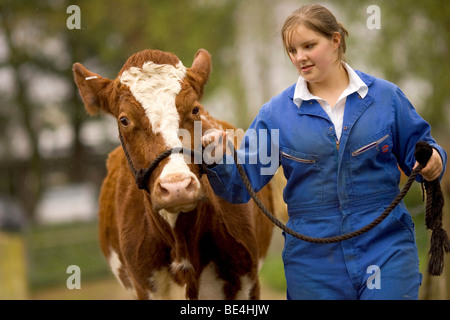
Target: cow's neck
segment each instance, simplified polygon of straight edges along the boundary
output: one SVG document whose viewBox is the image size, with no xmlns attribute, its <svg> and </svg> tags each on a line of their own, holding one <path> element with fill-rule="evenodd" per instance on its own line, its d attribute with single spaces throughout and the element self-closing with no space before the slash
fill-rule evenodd
<svg viewBox="0 0 450 320">
<path fill-rule="evenodd" d="M 174 241 L 172 249 L 173 260 L 180 260 L 181 263 L 183 260 L 187 260 L 192 261 L 191 252 L 192 248 L 197 247 L 198 238 L 197 234 L 201 233 L 201 229 L 197 223 L 198 215 L 197 209 L 193 211 L 184 213 L 180 213 L 176 223 L 172 230 L 173 237 Z"/>
<path fill-rule="evenodd" d="M 200 261 L 198 253 L 194 248 L 198 248 L 198 243 L 199 235 L 202 231 L 198 223 L 198 210 L 193 210 L 195 211 L 184 213 L 180 213 L 176 223 L 172 229 L 171 228 L 174 242 L 171 247 L 171 259 L 170 270 L 176 282 L 180 285 L 186 285 L 186 293 L 189 298 L 196 298 L 198 295 L 198 273 L 200 266 Z"/>
<path fill-rule="evenodd" d="M 155 214 L 153 211 L 149 216 L 157 226 L 157 230 L 160 232 L 162 237 L 170 248 L 171 263 L 170 267 L 176 281 L 181 284 L 188 283 L 195 279 L 195 269 L 198 268 L 198 258 L 195 253 L 192 252 L 192 249 L 198 247 L 199 234 L 201 233 L 201 227 L 198 219 L 199 215 L 196 209 L 190 212 L 182 212 L 178 214 L 175 222 L 172 226 L 161 214 Z M 151 210 L 151 206 L 147 206 L 147 210 Z"/>
</svg>

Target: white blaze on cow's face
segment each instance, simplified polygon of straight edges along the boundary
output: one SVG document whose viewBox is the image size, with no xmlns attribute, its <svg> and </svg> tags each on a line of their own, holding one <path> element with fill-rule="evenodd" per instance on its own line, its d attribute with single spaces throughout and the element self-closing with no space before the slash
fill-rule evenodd
<svg viewBox="0 0 450 320">
<path fill-rule="evenodd" d="M 180 118 L 177 109 L 175 100 L 181 89 L 181 83 L 187 72 L 181 61 L 175 66 L 167 64 L 157 64 L 150 61 L 143 64 L 142 68 L 133 67 L 123 72 L 119 79 L 121 83 L 127 85 L 136 100 L 141 104 L 150 123 L 154 134 L 161 134 L 167 149 L 182 147 L 182 143 L 179 137 L 179 128 Z M 194 182 L 199 185 L 197 177 L 191 172 L 184 159 L 183 154 L 172 154 L 169 158 L 168 162 L 164 167 L 159 179 L 165 182 L 176 174 L 191 177 Z M 171 210 L 175 214 L 177 210 Z M 180 209 L 183 210 L 182 204 Z"/>
<path fill-rule="evenodd" d="M 123 72 L 120 78 L 120 82 L 127 85 L 135 98 L 143 107 L 155 134 L 160 133 L 168 147 L 181 147 L 181 142 L 178 136 L 179 116 L 176 107 L 175 101 L 176 97 L 181 90 L 181 82 L 186 74 L 186 69 L 180 60 L 176 67 L 166 64 L 161 65 L 150 62 L 145 62 L 141 68 L 133 67 Z"/>
</svg>

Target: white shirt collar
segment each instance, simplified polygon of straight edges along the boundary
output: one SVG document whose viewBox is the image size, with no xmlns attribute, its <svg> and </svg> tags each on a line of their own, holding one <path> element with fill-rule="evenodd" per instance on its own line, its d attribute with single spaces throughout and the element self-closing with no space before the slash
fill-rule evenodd
<svg viewBox="0 0 450 320">
<path fill-rule="evenodd" d="M 367 86 L 356 73 L 347 63 L 343 62 L 343 64 L 349 76 L 349 85 L 344 91 L 339 98 L 338 101 L 345 97 L 346 97 L 355 92 L 357 92 L 363 99 L 369 91 Z M 293 100 L 296 105 L 300 107 L 303 101 L 312 100 L 322 100 L 322 98 L 313 95 L 309 92 L 306 81 L 303 77 L 299 76 L 296 86 Z"/>
</svg>

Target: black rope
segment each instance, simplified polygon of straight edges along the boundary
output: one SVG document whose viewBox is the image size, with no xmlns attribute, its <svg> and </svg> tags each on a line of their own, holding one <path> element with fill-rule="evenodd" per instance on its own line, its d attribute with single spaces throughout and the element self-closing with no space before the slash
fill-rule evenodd
<svg viewBox="0 0 450 320">
<path fill-rule="evenodd" d="M 409 190 L 418 174 L 425 167 L 426 162 L 421 161 L 417 167 L 413 170 L 406 183 L 399 194 L 395 198 L 392 202 L 379 216 L 366 226 L 352 232 L 343 235 L 320 238 L 321 237 L 312 237 L 301 234 L 289 228 L 278 219 L 268 210 L 257 196 L 244 170 L 237 157 L 237 153 L 232 142 L 228 140 L 228 146 L 233 153 L 233 158 L 239 174 L 245 186 L 248 193 L 268 219 L 285 232 L 301 240 L 312 243 L 334 243 L 350 239 L 369 231 L 382 222 L 403 199 Z M 139 188 L 148 191 L 147 183 L 148 179 L 152 172 L 162 160 L 174 153 L 179 153 L 183 152 L 194 156 L 199 153 L 203 152 L 182 148 L 175 148 L 167 150 L 162 153 L 145 169 L 136 170 L 127 151 L 121 134 L 119 129 L 119 136 L 126 158 L 135 177 L 136 182 Z M 206 166 L 203 160 L 203 154 L 201 154 L 202 158 L 201 170 L 201 174 L 206 172 Z M 427 207 L 433 205 L 431 200 L 427 202 Z M 441 263 L 437 263 L 441 267 Z M 447 247 L 444 246 L 446 251 Z"/>
<path fill-rule="evenodd" d="M 272 222 L 286 233 L 291 235 L 301 240 L 312 243 L 334 243 L 350 239 L 360 235 L 370 230 L 382 222 L 389 214 L 402 200 L 409 190 L 417 175 L 425 165 L 420 164 L 413 170 L 409 178 L 401 191 L 388 207 L 374 220 L 369 224 L 355 231 L 342 235 L 322 238 L 318 237 L 312 237 L 301 234 L 289 228 L 278 219 L 268 210 L 257 196 L 252 187 L 243 167 L 238 161 L 236 151 L 231 143 L 228 144 L 229 148 L 234 151 L 233 156 L 239 174 L 249 194 L 261 210 Z"/>
<path fill-rule="evenodd" d="M 163 160 L 172 154 L 181 153 L 188 154 L 193 157 L 197 156 L 202 157 L 202 152 L 181 147 L 175 148 L 170 149 L 163 152 L 156 157 L 150 164 L 147 168 L 137 170 L 134 165 L 128 152 L 119 127 L 119 138 L 120 142 L 128 163 L 135 179 L 135 181 L 139 189 L 149 192 L 148 187 L 148 180 L 151 174 L 158 165 Z M 202 161 L 200 165 L 200 176 L 206 172 L 206 164 Z"/>
<path fill-rule="evenodd" d="M 126 158 L 134 177 L 135 176 L 136 178 L 137 171 L 134 166 L 129 155 L 128 150 L 125 145 L 122 134 L 121 135 L 120 126 L 118 129 L 119 135 L 119 139 L 121 143 L 122 148 L 126 157 Z"/>
<path fill-rule="evenodd" d="M 426 212 L 425 221 L 427 229 L 432 231 L 431 236 L 429 253 L 430 257 L 428 265 L 428 273 L 435 276 L 442 274 L 444 267 L 444 254 L 450 252 L 450 241 L 446 232 L 442 226 L 442 219 L 444 203 L 444 198 L 438 178 L 434 180 L 432 181 L 423 180 L 422 187 L 426 193 Z M 420 141 L 416 146 L 415 157 L 419 163 L 426 164 L 433 153 L 433 149 L 428 143 Z"/>
</svg>

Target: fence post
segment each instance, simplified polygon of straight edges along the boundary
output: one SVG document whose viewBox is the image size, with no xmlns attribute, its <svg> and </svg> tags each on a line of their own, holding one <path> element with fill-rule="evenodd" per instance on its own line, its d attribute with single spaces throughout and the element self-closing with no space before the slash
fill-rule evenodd
<svg viewBox="0 0 450 320">
<path fill-rule="evenodd" d="M 19 300 L 28 298 L 28 291 L 26 265 L 24 240 L 23 235 L 19 232 L 8 232 L 0 231 L 0 300 Z"/>
</svg>

